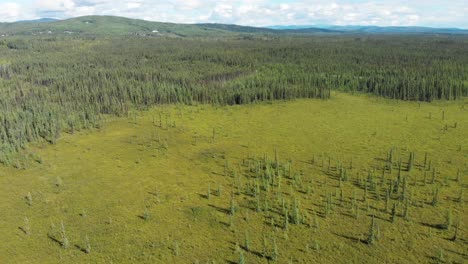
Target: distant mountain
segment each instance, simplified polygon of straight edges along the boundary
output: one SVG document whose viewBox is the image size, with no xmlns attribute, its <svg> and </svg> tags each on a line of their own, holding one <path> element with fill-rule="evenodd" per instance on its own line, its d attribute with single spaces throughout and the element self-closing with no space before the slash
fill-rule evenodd
<svg viewBox="0 0 468 264">
<path fill-rule="evenodd" d="M 303 30 L 309 28 L 318 28 L 325 29 L 333 31 L 337 31 L 345 33 L 356 33 L 379 34 L 468 34 L 468 30 L 464 29 L 454 28 L 442 28 L 420 27 L 411 26 L 407 27 L 397 26 L 382 27 L 376 26 L 368 26 L 352 25 L 346 26 L 324 25 L 278 25 L 274 26 L 268 26 L 267 28 L 279 30 Z"/>
<path fill-rule="evenodd" d="M 339 33 L 338 31 L 325 29 L 321 28 L 312 28 L 290 29 L 274 29 L 258 27 L 244 26 L 235 25 L 219 24 L 206 24 L 195 24 L 203 28 L 225 30 L 230 32 L 245 33 L 260 33 L 277 34 L 300 33 L 306 34 L 317 33 Z"/>
<path fill-rule="evenodd" d="M 335 26 L 328 29 L 336 30 L 349 31 L 353 32 L 354 31 L 368 33 L 405 33 L 416 34 L 420 33 L 439 34 L 468 34 L 468 30 L 461 29 L 455 28 L 442 28 L 420 27 L 389 27 L 367 26 L 355 26 L 347 27 Z"/>
<path fill-rule="evenodd" d="M 278 30 L 295 30 L 300 29 L 317 28 L 322 28 L 327 29 L 326 25 L 276 25 L 272 26 L 267 26 L 266 28 Z"/>
<path fill-rule="evenodd" d="M 208 29 L 217 29 L 229 31 L 233 32 L 246 33 L 276 33 L 276 30 L 267 28 L 258 27 L 244 26 L 228 24 L 207 23 L 202 23 L 200 24 L 196 24 L 197 26 Z"/>
<path fill-rule="evenodd" d="M 325 28 L 311 27 L 313 28 L 306 27 L 305 28 L 289 29 L 277 29 L 276 32 L 286 33 L 307 34 L 322 33 L 339 34 L 344 33 L 343 31 L 339 30 L 334 30 Z"/>
<path fill-rule="evenodd" d="M 58 21 L 58 19 L 50 18 L 39 18 L 41 19 L 29 20 L 25 20 L 17 21 L 17 23 L 42 23 L 53 22 Z"/>
</svg>

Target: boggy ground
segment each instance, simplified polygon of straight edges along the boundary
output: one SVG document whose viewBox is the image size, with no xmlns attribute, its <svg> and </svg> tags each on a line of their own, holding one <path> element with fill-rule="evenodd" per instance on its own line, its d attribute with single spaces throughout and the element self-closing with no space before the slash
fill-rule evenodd
<svg viewBox="0 0 468 264">
<path fill-rule="evenodd" d="M 366 96 L 335 93 L 330 100 L 302 100 L 251 105 L 218 107 L 209 105 L 187 106 L 176 105 L 155 107 L 147 111 L 129 113 L 128 117 L 108 119 L 100 129 L 63 136 L 56 145 L 37 145 L 30 148 L 38 162 L 29 162 L 24 169 L 0 168 L 0 263 L 238 263 L 243 260 L 247 263 L 419 263 L 435 262 L 463 263 L 468 261 L 468 240 L 466 233 L 467 208 L 463 196 L 468 166 L 468 101 L 424 103 L 393 101 Z M 394 223 L 390 220 L 395 205 Z"/>
</svg>

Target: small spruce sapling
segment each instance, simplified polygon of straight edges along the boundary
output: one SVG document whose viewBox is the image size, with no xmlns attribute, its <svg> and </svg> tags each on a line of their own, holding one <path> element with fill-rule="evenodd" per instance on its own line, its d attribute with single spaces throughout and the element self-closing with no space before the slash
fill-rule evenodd
<svg viewBox="0 0 468 264">
<path fill-rule="evenodd" d="M 410 152 L 410 154 L 408 162 L 407 171 L 410 172 L 412 170 L 415 157 L 415 156 L 414 152 Z"/>
<path fill-rule="evenodd" d="M 392 208 L 391 215 L 391 222 L 394 223 L 396 219 L 397 213 L 396 207 L 396 203 L 394 203 Z"/>
<path fill-rule="evenodd" d="M 70 243 L 69 242 L 68 238 L 67 238 L 65 230 L 65 227 L 62 221 L 61 223 L 61 233 L 60 231 L 61 237 L 61 244 L 64 249 L 70 248 L 69 247 Z"/>
<path fill-rule="evenodd" d="M 179 244 L 176 240 L 174 243 L 174 254 L 175 256 L 179 256 L 180 252 Z"/>
<path fill-rule="evenodd" d="M 440 189 L 436 188 L 433 193 L 432 203 L 431 201 L 432 206 L 437 206 L 439 200 L 438 195 L 439 197 L 439 190 Z"/>
<path fill-rule="evenodd" d="M 264 234 L 263 239 L 263 244 L 262 253 L 262 257 L 266 258 L 268 255 L 268 242 L 266 237 Z"/>
<path fill-rule="evenodd" d="M 314 243 L 314 248 L 316 251 L 320 251 L 320 245 L 318 240 L 315 240 Z"/>
<path fill-rule="evenodd" d="M 241 264 L 245 264 L 246 262 L 245 263 L 245 259 L 244 255 L 242 251 L 239 251 L 239 262 L 237 263 Z"/>
<path fill-rule="evenodd" d="M 30 192 L 28 192 L 28 193 L 25 198 L 26 198 L 26 201 L 29 206 L 32 206 L 33 202 L 33 200 L 32 196 Z"/>
<path fill-rule="evenodd" d="M 248 232 L 246 230 L 245 235 L 245 245 L 244 245 L 246 250 L 249 251 L 250 251 L 250 240 Z"/>
<path fill-rule="evenodd" d="M 63 183 L 62 178 L 61 180 L 60 176 L 57 176 L 56 179 L 55 183 L 56 187 L 61 187 Z"/>
<path fill-rule="evenodd" d="M 232 216 L 234 215 L 236 211 L 235 200 L 234 194 L 231 194 L 230 205 L 230 211 L 229 211 Z"/>
<path fill-rule="evenodd" d="M 453 235 L 452 240 L 452 241 L 456 241 L 458 237 L 458 233 L 461 220 L 459 219 L 461 218 L 459 218 L 455 227 L 454 237 Z"/>
<path fill-rule="evenodd" d="M 273 242 L 273 251 L 271 257 L 272 261 L 276 262 L 277 261 L 278 261 L 279 256 L 278 245 L 277 247 L 276 239 L 274 239 Z"/>
<path fill-rule="evenodd" d="M 24 227 L 23 225 L 22 229 L 26 235 L 31 235 L 31 231 L 30 222 L 27 216 L 26 218 L 25 216 L 24 221 Z"/>
<path fill-rule="evenodd" d="M 142 219 L 146 221 L 150 220 L 151 216 L 150 211 L 149 213 L 148 209 L 145 208 L 145 210 L 142 216 Z"/>
<path fill-rule="evenodd" d="M 390 195 L 390 191 L 388 188 L 385 193 L 385 212 L 388 212 L 389 208 Z"/>
<path fill-rule="evenodd" d="M 403 216 L 405 220 L 409 220 L 409 210 L 410 204 L 408 199 L 406 199 L 405 202 L 405 204 Z"/>
<path fill-rule="evenodd" d="M 234 216 L 235 215 L 231 214 L 229 216 L 229 227 L 231 227 L 231 229 L 234 225 Z"/>
<path fill-rule="evenodd" d="M 89 239 L 87 235 L 85 237 L 85 245 L 84 252 L 88 254 L 92 253 L 91 252 L 91 247 Z"/>
<path fill-rule="evenodd" d="M 367 241 L 367 242 L 369 245 L 373 245 L 375 242 L 376 238 L 376 234 L 375 225 L 376 225 L 375 221 L 375 217 L 373 214 L 370 227 L 369 231 L 369 235 Z"/>
<path fill-rule="evenodd" d="M 451 229 L 453 220 L 452 219 L 452 213 L 451 209 L 448 209 L 446 213 L 445 219 L 445 223 L 444 223 L 443 227 L 445 230 L 449 230 Z"/>
<path fill-rule="evenodd" d="M 445 262 L 444 257 L 444 253 L 443 249 L 439 248 L 439 251 L 437 259 L 437 263 L 443 263 Z"/>
<path fill-rule="evenodd" d="M 461 188 L 459 194 L 458 199 L 457 197 L 457 202 L 459 203 L 463 203 L 463 200 L 464 190 L 465 189 Z"/>
<path fill-rule="evenodd" d="M 434 184 L 436 180 L 437 175 L 436 168 L 433 168 L 432 173 L 431 184 Z"/>
</svg>

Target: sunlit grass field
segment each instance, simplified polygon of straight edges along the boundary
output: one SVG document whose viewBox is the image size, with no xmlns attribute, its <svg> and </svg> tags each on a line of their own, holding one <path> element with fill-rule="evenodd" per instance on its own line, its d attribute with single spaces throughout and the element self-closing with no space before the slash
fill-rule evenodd
<svg viewBox="0 0 468 264">
<path fill-rule="evenodd" d="M 145 111 L 134 111 L 122 118 L 108 118 L 99 129 L 63 135 L 56 145 L 38 144 L 29 149 L 37 159 L 26 162 L 25 169 L 0 168 L 0 263 L 243 263 L 379 263 L 464 263 L 468 261 L 467 213 L 466 196 L 468 165 L 468 101 L 422 103 L 395 101 L 361 95 L 334 93 L 331 100 L 301 100 L 240 106 L 182 105 L 161 106 Z"/>
</svg>

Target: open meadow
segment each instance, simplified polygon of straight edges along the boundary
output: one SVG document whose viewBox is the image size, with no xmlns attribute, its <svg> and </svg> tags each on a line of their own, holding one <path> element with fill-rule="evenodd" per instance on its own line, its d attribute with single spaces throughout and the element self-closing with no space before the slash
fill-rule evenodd
<svg viewBox="0 0 468 264">
<path fill-rule="evenodd" d="M 22 151 L 32 158 L 24 160 L 20 169 L 10 166 L 0 167 L 0 233 L 3 239 L 0 248 L 0 263 L 308 263 L 384 263 L 454 263 L 468 262 L 467 212 L 466 199 L 468 164 L 468 101 L 408 102 L 381 98 L 369 95 L 332 92 L 330 99 L 302 99 L 229 106 L 202 104 L 187 105 L 179 104 L 153 106 L 146 111 L 131 110 L 123 117 L 104 116 L 101 127 L 62 135 L 54 145 L 39 142 Z"/>
</svg>

